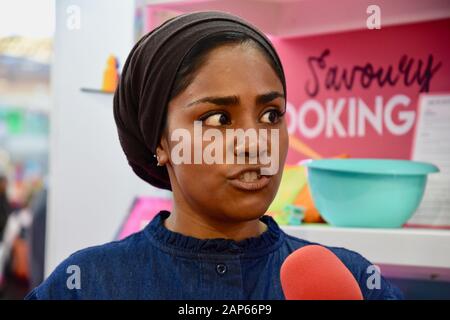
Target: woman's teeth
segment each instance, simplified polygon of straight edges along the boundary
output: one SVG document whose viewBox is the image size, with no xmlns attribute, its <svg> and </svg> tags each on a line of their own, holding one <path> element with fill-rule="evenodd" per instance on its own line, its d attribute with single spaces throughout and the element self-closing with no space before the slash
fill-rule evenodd
<svg viewBox="0 0 450 320">
<path fill-rule="evenodd" d="M 254 171 L 247 171 L 240 175 L 240 180 L 244 182 L 253 182 L 257 180 L 261 177 L 260 174 Z"/>
</svg>

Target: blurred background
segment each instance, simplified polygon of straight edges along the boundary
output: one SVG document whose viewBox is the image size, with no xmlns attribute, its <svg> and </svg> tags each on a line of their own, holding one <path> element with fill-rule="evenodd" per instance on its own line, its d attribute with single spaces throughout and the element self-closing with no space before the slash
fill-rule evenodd
<svg viewBox="0 0 450 320">
<path fill-rule="evenodd" d="M 450 299 L 450 120 L 450 1 L 446 0 L 205 0 L 199 1 L 135 0 L 0 0 L 0 299 L 22 299 L 29 290 L 39 284 L 67 256 L 80 249 L 122 238 L 141 229 L 159 210 L 171 208 L 171 193 L 148 186 L 132 173 L 120 148 L 112 112 L 113 92 L 123 64 L 131 48 L 140 37 L 168 19 L 182 13 L 203 10 L 222 10 L 241 16 L 257 26 L 269 36 L 279 52 L 287 76 L 290 148 L 280 190 L 268 211 L 287 232 L 301 238 L 355 250 L 381 267 L 382 273 L 400 287 L 408 298 L 429 299 Z M 304 164 L 305 160 L 321 158 L 381 158 L 427 161 L 439 167 L 440 173 L 429 177 L 422 204 L 397 226 L 337 225 L 315 206 Z M 356 73 L 364 68 L 374 71 L 364 79 Z M 349 82 L 351 72 L 356 74 L 355 81 Z M 382 74 L 385 80 L 376 79 L 377 71 Z"/>
<path fill-rule="evenodd" d="M 50 76 L 55 26 L 54 1 L 2 1 L 0 3 L 0 203 L 0 233 L 2 241 L 0 248 L 0 289 L 5 298 L 21 298 L 28 289 L 33 276 L 29 264 L 33 264 L 36 280 L 42 282 L 45 229 L 45 220 L 36 217 L 36 234 L 31 235 L 31 208 L 39 216 L 46 205 L 46 186 L 48 174 L 49 142 L 49 122 L 51 106 Z M 34 257 L 28 257 L 28 250 L 32 244 L 41 248 L 33 247 L 40 260 L 34 265 Z M 30 237 L 36 237 L 33 242 Z"/>
</svg>

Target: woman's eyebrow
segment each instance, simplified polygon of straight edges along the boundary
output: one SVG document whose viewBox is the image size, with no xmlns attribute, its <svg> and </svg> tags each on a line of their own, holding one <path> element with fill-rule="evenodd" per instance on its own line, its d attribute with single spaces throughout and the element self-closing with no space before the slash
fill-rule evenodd
<svg viewBox="0 0 450 320">
<path fill-rule="evenodd" d="M 205 97 L 192 102 L 187 105 L 186 107 L 201 103 L 209 103 L 218 105 L 223 106 L 227 106 L 239 104 L 239 100 L 240 101 L 238 96 L 221 96 L 223 97 L 217 96 L 208 96 L 210 97 Z"/>
<path fill-rule="evenodd" d="M 281 93 L 276 91 L 273 91 L 263 94 L 257 96 L 255 100 L 256 104 L 260 105 L 265 104 L 277 98 L 281 98 L 285 99 L 285 98 L 284 94 Z"/>
<path fill-rule="evenodd" d="M 203 103 L 209 103 L 221 106 L 227 106 L 236 105 L 240 103 L 240 98 L 234 95 L 232 96 L 210 96 L 201 98 L 190 103 L 185 107 L 188 107 L 196 104 Z M 257 105 L 265 104 L 277 98 L 281 98 L 285 99 L 284 94 L 276 91 L 273 91 L 256 96 L 255 101 Z"/>
</svg>

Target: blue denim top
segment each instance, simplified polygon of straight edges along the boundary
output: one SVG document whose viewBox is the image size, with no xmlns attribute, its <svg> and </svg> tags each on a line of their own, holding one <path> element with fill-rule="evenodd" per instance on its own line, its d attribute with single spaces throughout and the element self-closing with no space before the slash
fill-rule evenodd
<svg viewBox="0 0 450 320">
<path fill-rule="evenodd" d="M 25 299 L 259 299 L 284 299 L 279 273 L 281 265 L 288 255 L 297 249 L 313 243 L 288 235 L 283 232 L 272 218 L 266 215 L 259 219 L 269 227 L 259 236 L 246 239 L 238 242 L 228 239 L 198 239 L 167 230 L 163 222 L 171 213 L 167 211 L 161 211 L 143 230 L 124 239 L 78 251 L 62 262 L 44 282 L 29 293 Z M 372 264 L 357 253 L 343 248 L 327 247 L 336 254 L 352 273 L 359 284 L 365 299 L 403 299 L 402 293 L 382 276 L 379 288 L 367 285 L 371 273 L 366 270 Z"/>
</svg>

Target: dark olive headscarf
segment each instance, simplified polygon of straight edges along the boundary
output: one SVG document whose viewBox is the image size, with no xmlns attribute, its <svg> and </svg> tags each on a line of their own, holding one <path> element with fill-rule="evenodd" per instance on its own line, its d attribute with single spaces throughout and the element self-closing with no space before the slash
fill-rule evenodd
<svg viewBox="0 0 450 320">
<path fill-rule="evenodd" d="M 155 187 L 171 190 L 168 173 L 165 166 L 156 166 L 154 155 L 158 146 L 165 121 L 167 107 L 173 84 L 179 68 L 185 56 L 198 41 L 213 34 L 226 31 L 239 32 L 247 35 L 262 46 L 267 51 L 274 61 L 282 69 L 281 63 L 277 54 L 271 43 L 263 33 L 242 19 L 226 13 L 213 11 L 191 13 L 178 16 L 167 21 L 141 38 L 132 49 L 124 65 L 119 83 L 114 96 L 114 115 L 118 130 L 120 142 L 130 165 L 135 173 L 141 178 Z M 285 78 L 283 74 L 282 84 L 286 94 Z"/>
</svg>

